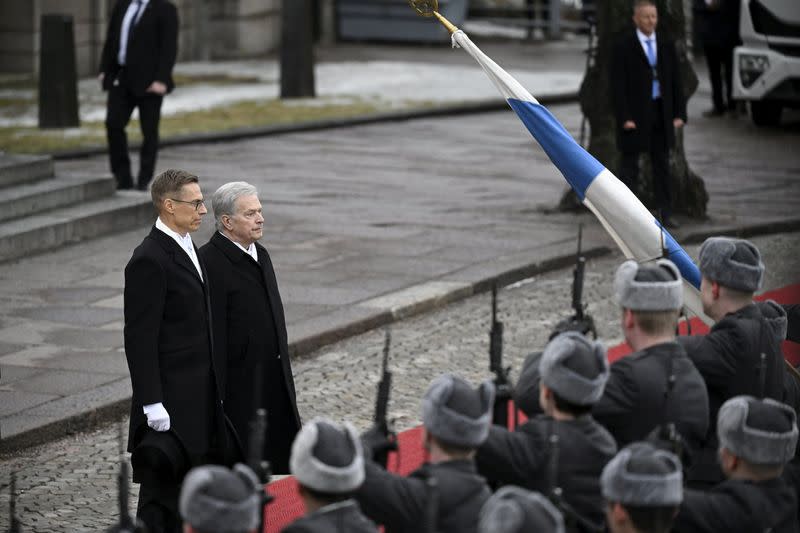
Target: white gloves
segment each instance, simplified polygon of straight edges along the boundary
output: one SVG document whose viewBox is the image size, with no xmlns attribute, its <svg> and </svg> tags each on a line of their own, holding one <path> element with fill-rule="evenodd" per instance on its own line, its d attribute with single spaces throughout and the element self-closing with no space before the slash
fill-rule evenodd
<svg viewBox="0 0 800 533">
<path fill-rule="evenodd" d="M 162 432 L 170 430 L 170 417 L 163 404 L 159 402 L 159 403 L 142 406 L 147 419 L 148 426 L 156 431 Z"/>
</svg>

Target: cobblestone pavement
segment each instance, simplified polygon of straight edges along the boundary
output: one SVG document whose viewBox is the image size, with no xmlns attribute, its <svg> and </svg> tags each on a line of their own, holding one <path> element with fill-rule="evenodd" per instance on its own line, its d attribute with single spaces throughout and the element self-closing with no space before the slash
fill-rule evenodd
<svg viewBox="0 0 800 533">
<path fill-rule="evenodd" d="M 45 445 L 0 458 L 0 532 L 8 528 L 9 474 L 16 471 L 19 494 L 16 508 L 26 532 L 65 531 L 99 531 L 112 524 L 116 514 L 117 424 L 110 424 L 91 432 L 79 434 Z M 490 296 L 481 294 L 432 312 L 398 322 L 392 328 L 391 368 L 394 373 L 394 387 L 391 394 L 390 413 L 400 431 L 419 424 L 419 401 L 431 378 L 444 371 L 457 372 L 475 382 L 489 377 L 487 356 L 490 319 Z M 352 422 L 366 430 L 371 420 L 376 383 L 379 376 L 383 331 L 374 330 L 334 344 L 295 361 L 294 368 L 301 414 L 307 420 L 318 414 Z M 505 323 L 505 362 L 518 371 L 525 354 L 541 348 L 554 324 L 569 311 L 571 271 L 564 269 L 510 285 L 499 292 L 499 319 Z M 610 346 L 620 342 L 616 308 L 611 299 L 611 282 L 614 270 L 622 258 L 617 254 L 588 262 L 584 295 L 601 336 Z M 800 254 L 800 232 L 753 238 L 763 253 L 768 269 L 765 290 L 800 282 L 796 259 Z M 131 510 L 135 508 L 136 487 L 132 486 Z M 698 252 L 695 246 L 686 250 L 691 254 Z"/>
</svg>

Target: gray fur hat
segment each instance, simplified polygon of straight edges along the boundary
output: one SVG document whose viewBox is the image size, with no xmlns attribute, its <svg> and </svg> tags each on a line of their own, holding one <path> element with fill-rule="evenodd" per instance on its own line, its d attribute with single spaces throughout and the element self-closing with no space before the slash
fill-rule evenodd
<svg viewBox="0 0 800 533">
<path fill-rule="evenodd" d="M 614 282 L 614 292 L 616 303 L 623 308 L 638 311 L 660 311 L 679 310 L 683 304 L 683 286 L 681 274 L 676 265 L 667 259 L 659 259 L 653 263 L 639 264 L 632 260 L 625 261 L 616 271 Z"/>
<path fill-rule="evenodd" d="M 579 332 L 570 331 L 559 334 L 546 346 L 539 363 L 539 372 L 543 384 L 554 391 L 560 397 L 574 404 L 584 406 L 593 405 L 601 398 L 609 375 L 609 365 L 606 355 L 606 350 L 602 343 L 590 340 Z M 584 370 L 579 373 L 579 368 Z"/>
<path fill-rule="evenodd" d="M 747 240 L 722 237 L 710 237 L 702 244 L 699 253 L 699 270 L 703 276 L 725 287 L 744 292 L 757 292 L 762 286 L 765 268 L 758 248 Z"/>
<path fill-rule="evenodd" d="M 236 464 L 232 470 L 218 465 L 209 465 L 192 468 L 184 478 L 179 499 L 179 511 L 183 520 L 194 528 L 201 531 L 229 532 L 248 531 L 257 527 L 261 502 L 259 490 L 263 490 L 256 476 L 250 468 L 242 464 Z"/>
<path fill-rule="evenodd" d="M 422 410 L 423 423 L 426 430 L 438 439 L 447 444 L 468 448 L 477 448 L 487 439 L 492 418 L 495 390 L 492 381 L 485 381 L 476 389 L 460 377 L 450 374 L 443 374 L 433 380 L 423 399 Z"/>
<path fill-rule="evenodd" d="M 735 455 L 754 465 L 783 465 L 794 456 L 798 439 L 798 427 L 796 421 L 796 414 L 793 409 L 784 404 L 768 398 L 762 400 L 749 396 L 737 396 L 726 401 L 719 410 L 717 421 L 717 429 L 720 446 L 725 448 Z"/>
<path fill-rule="evenodd" d="M 546 498 L 539 493 L 526 490 L 519 487 L 509 485 L 501 488 L 488 499 L 480 511 L 478 526 L 478 533 L 521 533 L 533 531 L 539 531 L 551 533 L 563 533 L 565 529 L 563 517 L 556 507 Z"/>
<path fill-rule="evenodd" d="M 318 417 L 305 424 L 297 435 L 293 444 L 290 461 L 290 470 L 300 484 L 316 491 L 332 494 L 346 494 L 357 490 L 362 484 L 365 478 L 365 468 L 361 443 L 355 428 L 349 422 L 340 427 L 326 418 Z"/>
<path fill-rule="evenodd" d="M 602 494 L 606 501 L 632 506 L 655 507 L 678 506 L 683 500 L 683 475 L 681 462 L 675 455 L 645 442 L 637 442 L 623 448 L 605 467 L 600 478 Z"/>
</svg>

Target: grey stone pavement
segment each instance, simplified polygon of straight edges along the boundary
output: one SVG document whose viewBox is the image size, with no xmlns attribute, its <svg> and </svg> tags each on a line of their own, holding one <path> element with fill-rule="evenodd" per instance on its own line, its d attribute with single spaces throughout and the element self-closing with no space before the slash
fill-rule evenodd
<svg viewBox="0 0 800 533">
<path fill-rule="evenodd" d="M 117 424 L 121 422 L 127 429 L 127 416 L 118 420 L 39 446 L 0 456 L 0 532 L 7 528 L 8 485 L 10 472 L 16 472 L 19 495 L 18 508 L 24 531 L 99 531 L 110 526 L 116 517 Z M 392 344 L 390 368 L 394 373 L 389 412 L 398 430 L 404 430 L 419 424 L 420 399 L 430 380 L 440 373 L 447 371 L 459 373 L 474 383 L 491 377 L 488 368 L 488 331 L 490 327 L 490 297 L 483 293 L 392 324 Z M 300 412 L 305 420 L 323 415 L 339 421 L 348 420 L 364 431 L 369 425 L 373 414 L 376 383 L 379 378 L 383 331 L 376 329 L 329 345 L 295 361 L 294 366 Z M 505 363 L 512 367 L 512 381 L 516 378 L 525 354 L 541 349 L 555 323 L 570 311 L 571 268 L 565 268 L 522 280 L 499 291 L 499 318 L 505 325 L 504 349 Z M 594 316 L 601 339 L 611 346 L 621 341 L 618 310 L 611 298 L 613 273 L 622 258 L 619 252 L 587 262 L 585 295 L 589 313 Z M 753 238 L 762 251 L 767 267 L 765 291 L 799 282 L 795 259 L 800 251 L 800 233 L 784 233 Z M 130 508 L 135 510 L 137 486 L 133 485 Z M 694 257 L 698 247 L 694 244 L 686 249 Z"/>
<path fill-rule="evenodd" d="M 259 186 L 266 217 L 265 244 L 271 252 L 286 309 L 290 342 L 296 358 L 330 342 L 486 289 L 491 281 L 511 282 L 561 264 L 573 254 L 577 220 L 586 222 L 585 247 L 598 253 L 614 246 L 589 214 L 551 213 L 566 183 L 511 111 L 349 127 L 214 144 L 198 144 L 161 150 L 158 168 L 179 167 L 198 173 L 207 197 L 225 181 L 244 179 Z M 149 228 L 143 227 L 0 266 L 0 449 L 20 446 L 79 429 L 122 409 L 131 392 L 122 345 L 122 293 L 124 264 Z M 798 210 L 800 115 L 792 114 L 781 129 L 758 130 L 745 119 L 704 120 L 699 113 L 708 106 L 708 94 L 699 94 L 690 103 L 690 120 L 685 139 L 690 165 L 705 179 L 711 198 L 708 221 L 686 221 L 675 237 L 686 243 L 716 232 L 773 231 L 800 226 Z M 532 63 L 544 69 L 582 69 L 580 45 L 557 43 L 551 56 L 513 44 L 488 44 L 484 49 L 505 64 L 522 64 L 530 52 Z M 106 173 L 106 158 L 101 156 L 57 163 L 58 170 Z M 553 106 L 554 113 L 576 137 L 581 117 L 575 104 Z M 210 214 L 194 240 L 203 245 L 213 230 Z M 414 49 L 417 56 L 431 60 L 442 52 L 435 48 Z M 379 48 L 383 54 L 407 54 L 407 48 Z M 447 50 L 455 58 L 466 54 Z"/>
</svg>

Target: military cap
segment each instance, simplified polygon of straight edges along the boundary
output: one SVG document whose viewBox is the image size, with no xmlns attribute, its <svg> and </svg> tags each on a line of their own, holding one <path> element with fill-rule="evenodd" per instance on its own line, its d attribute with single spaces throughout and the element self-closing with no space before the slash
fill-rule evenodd
<svg viewBox="0 0 800 533">
<path fill-rule="evenodd" d="M 194 468 L 186 475 L 181 489 L 179 501 L 179 510 L 184 522 L 201 531 L 228 532 L 248 531 L 257 527 L 261 505 L 260 491 L 263 490 L 256 476 L 250 468 L 242 464 L 236 464 L 232 470 L 218 465 L 207 465 Z"/>
<path fill-rule="evenodd" d="M 424 397 L 422 406 L 423 424 L 428 432 L 444 443 L 467 448 L 477 448 L 487 439 L 491 422 L 495 392 L 494 385 L 489 381 L 485 381 L 475 390 L 471 385 L 461 378 L 451 374 L 443 374 L 433 380 Z"/>
<path fill-rule="evenodd" d="M 702 244 L 699 253 L 699 269 L 703 276 L 725 287 L 744 292 L 755 292 L 761 288 L 765 269 L 760 253 L 756 246 L 746 240 L 723 237 L 710 237 Z"/>
<path fill-rule="evenodd" d="M 364 483 L 365 471 L 362 446 L 356 430 L 348 423 L 340 426 L 325 418 L 319 417 L 304 425 L 296 437 L 292 447 L 290 462 L 290 470 L 300 484 L 316 491 L 331 494 L 347 494 L 356 490 Z"/>
<path fill-rule="evenodd" d="M 140 425 L 136 432 L 134 440 L 135 444 L 131 457 L 131 463 L 133 471 L 133 482 L 138 483 L 147 483 L 151 484 L 164 483 L 178 484 L 182 479 L 191 466 L 188 454 L 180 438 L 173 429 L 161 432 L 152 429 L 145 425 Z"/>
<path fill-rule="evenodd" d="M 683 288 L 681 274 L 676 265 L 667 259 L 660 259 L 652 263 L 640 264 L 632 260 L 625 261 L 617 270 L 614 281 L 614 293 L 617 304 L 624 308 L 636 311 L 660 311 L 679 310 L 683 304 Z"/>
<path fill-rule="evenodd" d="M 538 531 L 552 533 L 561 533 L 565 531 L 564 521 L 562 515 L 550 501 L 539 493 L 529 491 L 519 487 L 509 485 L 501 488 L 488 499 L 480 511 L 478 526 L 478 533 L 522 533 L 532 531 Z"/>
<path fill-rule="evenodd" d="M 601 490 L 606 501 L 626 505 L 644 507 L 663 507 L 680 505 L 683 497 L 683 475 L 681 461 L 672 453 L 645 442 L 635 442 L 622 449 L 604 468 L 601 477 Z"/>
<path fill-rule="evenodd" d="M 749 396 L 738 396 L 730 399 L 723 404 L 718 413 L 717 428 L 720 446 L 725 448 L 735 455 L 754 465 L 783 465 L 794 456 L 798 438 L 798 430 L 795 411 L 785 404 L 767 398 L 762 400 Z"/>
<path fill-rule="evenodd" d="M 609 366 L 604 346 L 599 342 L 590 340 L 579 332 L 565 332 L 555 337 L 545 348 L 539 364 L 539 371 L 542 383 L 552 390 L 560 397 L 574 404 L 584 406 L 593 405 L 601 398 L 609 375 Z"/>
</svg>

